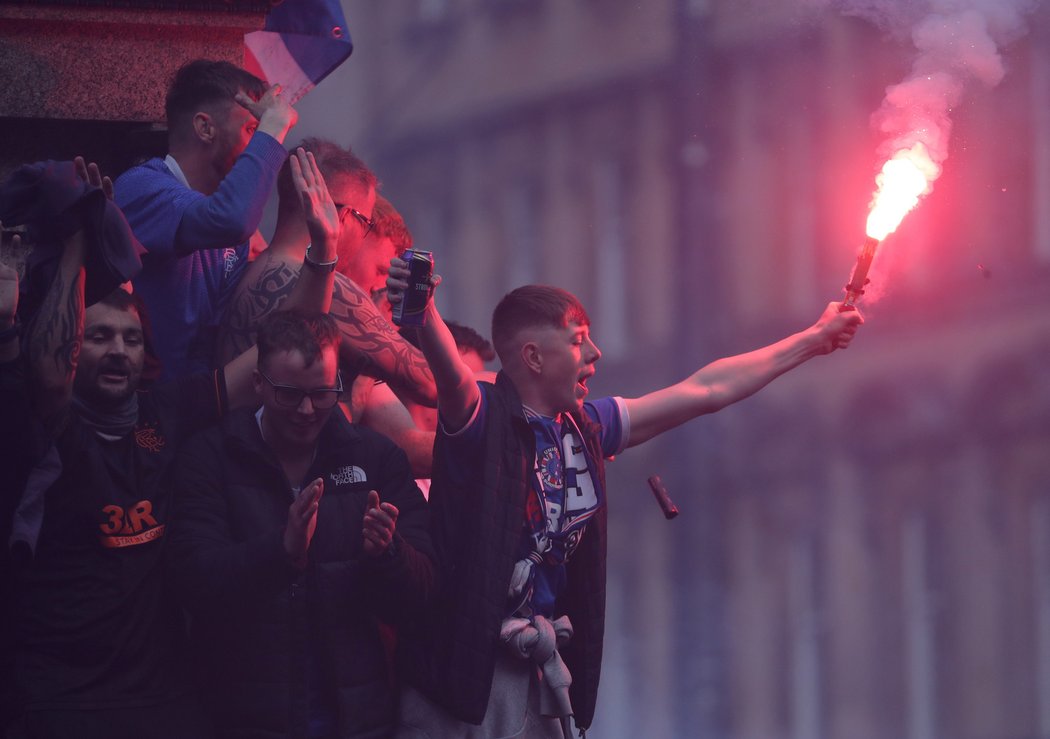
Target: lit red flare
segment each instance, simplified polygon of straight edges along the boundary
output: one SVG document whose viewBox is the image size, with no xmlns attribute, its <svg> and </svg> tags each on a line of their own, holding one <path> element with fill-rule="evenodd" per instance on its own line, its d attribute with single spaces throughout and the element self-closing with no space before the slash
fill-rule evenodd
<svg viewBox="0 0 1050 739">
<path fill-rule="evenodd" d="M 932 183 L 940 174 L 940 168 L 930 157 L 926 147 L 919 141 L 907 149 L 900 149 L 886 162 L 876 178 L 877 189 L 872 201 L 866 227 L 866 238 L 847 286 L 843 307 L 853 307 L 861 295 L 878 245 L 899 226 L 905 215 L 917 205 L 921 197 L 931 191 Z"/>
<path fill-rule="evenodd" d="M 877 190 L 873 198 L 865 232 L 869 237 L 881 242 L 898 227 L 905 215 L 915 207 L 921 197 L 930 191 L 932 183 L 940 174 L 940 168 L 930 157 L 926 148 L 920 141 L 908 149 L 902 149 L 886 162 L 876 179 Z"/>
<path fill-rule="evenodd" d="M 872 263 L 879 241 L 868 235 L 859 255 L 848 283 L 845 288 L 846 297 L 842 304 L 843 309 L 854 307 L 857 301 L 864 292 L 863 288 L 867 281 L 867 275 Z"/>
</svg>

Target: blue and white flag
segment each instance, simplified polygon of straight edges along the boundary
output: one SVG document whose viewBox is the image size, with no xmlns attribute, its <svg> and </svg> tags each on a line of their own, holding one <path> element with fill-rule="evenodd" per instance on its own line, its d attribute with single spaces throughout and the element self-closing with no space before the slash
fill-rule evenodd
<svg viewBox="0 0 1050 739">
<path fill-rule="evenodd" d="M 269 10 L 264 30 L 246 34 L 244 67 L 270 84 L 280 84 L 286 99 L 293 105 L 351 55 L 353 46 L 339 0 L 285 0 Z"/>
</svg>

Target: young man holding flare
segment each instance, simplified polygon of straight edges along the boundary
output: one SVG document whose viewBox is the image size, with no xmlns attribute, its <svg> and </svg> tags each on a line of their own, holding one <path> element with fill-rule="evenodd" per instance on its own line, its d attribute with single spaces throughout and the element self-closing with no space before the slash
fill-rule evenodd
<svg viewBox="0 0 1050 739">
<path fill-rule="evenodd" d="M 476 382 L 431 298 L 419 341 L 437 382 L 439 418 L 430 501 L 432 531 L 442 587 L 434 606 L 403 639 L 402 661 L 408 686 L 402 695 L 399 737 L 570 736 L 569 715 L 584 730 L 593 722 L 604 631 L 606 535 L 604 459 L 695 418 L 719 410 L 757 392 L 775 378 L 813 358 L 849 346 L 863 318 L 831 302 L 813 326 L 758 350 L 712 362 L 682 381 L 637 398 L 610 397 L 588 400 L 588 383 L 602 354 L 590 336 L 590 320 L 578 298 L 559 288 L 529 284 L 506 295 L 493 312 L 492 339 L 503 367 L 494 383 Z M 408 285 L 406 262 L 394 259 L 388 277 L 389 300 L 398 302 Z"/>
</svg>

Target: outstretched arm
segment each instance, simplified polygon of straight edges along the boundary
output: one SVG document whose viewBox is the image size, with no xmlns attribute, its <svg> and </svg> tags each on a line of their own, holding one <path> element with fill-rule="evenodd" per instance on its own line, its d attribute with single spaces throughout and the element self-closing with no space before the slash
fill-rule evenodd
<svg viewBox="0 0 1050 739">
<path fill-rule="evenodd" d="M 863 319 L 857 311 L 840 311 L 840 303 L 834 302 L 829 304 L 817 322 L 809 328 L 758 350 L 714 361 L 681 382 L 638 398 L 625 400 L 630 420 L 630 436 L 627 446 L 634 446 L 700 415 L 715 412 L 757 392 L 776 378 L 815 357 L 848 347 Z"/>
<path fill-rule="evenodd" d="M 420 345 L 424 356 L 432 371 L 437 388 L 437 401 L 440 416 L 447 430 L 452 431 L 461 429 L 471 417 L 480 398 L 480 392 L 472 370 L 462 359 L 452 335 L 437 309 L 432 294 L 426 309 L 424 326 L 419 329 Z M 403 299 L 404 290 L 408 287 L 408 265 L 404 260 L 393 258 L 387 280 L 389 302 L 395 304 Z M 433 281 L 435 288 L 440 282 L 440 277 L 434 276 Z"/>
</svg>

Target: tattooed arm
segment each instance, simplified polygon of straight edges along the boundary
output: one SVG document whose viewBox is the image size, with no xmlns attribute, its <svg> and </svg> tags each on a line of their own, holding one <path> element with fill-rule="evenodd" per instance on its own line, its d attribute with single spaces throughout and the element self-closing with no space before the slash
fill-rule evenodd
<svg viewBox="0 0 1050 739">
<path fill-rule="evenodd" d="M 223 319 L 218 342 L 217 364 L 222 367 L 254 345 L 256 331 L 261 320 L 281 307 L 292 293 L 298 278 L 298 272 L 269 247 L 248 267 L 239 284 Z"/>
<path fill-rule="evenodd" d="M 85 246 L 82 230 L 66 239 L 56 274 L 41 306 L 28 325 L 26 342 L 27 366 L 32 382 L 32 399 L 38 416 L 52 432 L 58 431 L 65 418 L 72 395 L 72 387 L 83 339 L 84 321 L 84 260 Z"/>
<path fill-rule="evenodd" d="M 349 364 L 363 358 L 369 365 L 367 373 L 384 380 L 399 394 L 421 404 L 434 407 L 436 403 L 436 392 L 434 378 L 421 352 L 406 342 L 374 305 L 369 295 L 343 274 L 337 274 L 330 313 L 336 320 L 341 332 L 340 357 Z"/>
<path fill-rule="evenodd" d="M 217 364 L 226 364 L 253 346 L 259 322 L 276 310 L 292 310 L 305 313 L 328 312 L 332 297 L 333 273 L 330 265 L 335 265 L 340 217 L 313 155 L 300 147 L 290 158 L 288 162 L 312 244 L 301 265 L 292 265 L 278 249 L 267 249 L 250 264 L 237 289 L 224 318 L 219 338 Z"/>
</svg>

